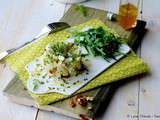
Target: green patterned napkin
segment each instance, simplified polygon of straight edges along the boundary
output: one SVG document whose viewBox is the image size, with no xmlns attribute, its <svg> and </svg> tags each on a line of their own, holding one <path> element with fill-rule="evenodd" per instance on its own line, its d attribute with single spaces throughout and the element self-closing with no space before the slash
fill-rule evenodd
<svg viewBox="0 0 160 120">
<path fill-rule="evenodd" d="M 80 31 L 87 27 L 91 27 L 96 28 L 101 26 L 105 29 L 111 32 L 114 32 L 106 26 L 98 19 L 94 19 L 90 21 L 67 29 L 56 33 L 50 34 L 47 36 L 38 40 L 15 52 L 9 56 L 5 59 L 6 62 L 10 67 L 19 77 L 22 81 L 25 86 L 29 76 L 24 66 L 33 60 L 37 57 L 42 55 L 44 51 L 45 46 L 50 43 L 56 41 L 60 41 L 65 40 L 72 36 L 71 32 Z M 133 52 L 132 52 L 128 54 L 123 58 L 93 80 L 90 82 L 85 86 L 76 92 L 76 94 L 105 84 L 108 83 L 119 80 L 129 77 L 149 71 L 148 70 L 148 66 L 144 63 L 142 59 L 141 59 Z M 29 92 L 32 97 L 36 100 L 39 105 L 44 105 L 49 104 L 68 97 L 70 96 L 68 96 L 56 93 L 36 94 Z"/>
</svg>

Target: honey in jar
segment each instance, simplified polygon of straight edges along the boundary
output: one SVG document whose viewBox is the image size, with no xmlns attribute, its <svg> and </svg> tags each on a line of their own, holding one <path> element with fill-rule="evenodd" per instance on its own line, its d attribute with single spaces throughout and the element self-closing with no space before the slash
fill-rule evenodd
<svg viewBox="0 0 160 120">
<path fill-rule="evenodd" d="M 136 6 L 130 3 L 126 3 L 128 4 L 124 4 L 120 5 L 119 9 L 118 22 L 124 29 L 128 29 L 132 28 L 136 26 L 137 17 L 138 11 Z"/>
</svg>

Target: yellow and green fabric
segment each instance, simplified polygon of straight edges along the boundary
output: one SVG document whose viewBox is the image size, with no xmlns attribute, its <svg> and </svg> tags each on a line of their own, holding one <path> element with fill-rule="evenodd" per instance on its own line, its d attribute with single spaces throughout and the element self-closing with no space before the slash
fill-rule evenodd
<svg viewBox="0 0 160 120">
<path fill-rule="evenodd" d="M 87 22 L 67 29 L 62 31 L 50 34 L 34 42 L 15 52 L 9 56 L 5 59 L 6 62 L 13 71 L 18 75 L 20 79 L 26 87 L 26 81 L 28 80 L 29 76 L 25 68 L 25 66 L 37 57 L 42 55 L 44 51 L 45 46 L 50 43 L 52 42 L 65 40 L 72 36 L 72 32 L 76 31 L 80 31 L 86 27 L 92 27 L 94 28 L 102 26 L 105 29 L 111 32 L 114 32 L 106 26 L 98 19 L 94 19 L 92 20 Z M 97 77 L 85 86 L 76 92 L 77 93 L 83 92 L 108 83 L 126 78 L 140 74 L 148 71 L 148 67 L 146 63 L 141 59 L 133 52 L 131 52 L 128 54 L 123 58 L 112 66 Z M 52 103 L 63 99 L 69 97 L 69 96 L 64 95 L 56 93 L 36 94 L 29 92 L 32 97 L 36 100 L 39 105 L 44 105 Z"/>
</svg>

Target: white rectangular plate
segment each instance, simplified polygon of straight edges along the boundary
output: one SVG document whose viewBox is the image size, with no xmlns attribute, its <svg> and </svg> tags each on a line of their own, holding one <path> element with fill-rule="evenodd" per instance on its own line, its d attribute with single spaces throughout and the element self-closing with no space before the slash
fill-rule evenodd
<svg viewBox="0 0 160 120">
<path fill-rule="evenodd" d="M 68 81 L 61 81 L 63 80 L 53 82 L 51 83 L 52 80 L 49 80 L 52 78 L 46 77 L 44 80 L 41 76 L 41 78 L 33 78 L 31 74 L 32 72 L 35 68 L 38 61 L 35 60 L 30 63 L 27 66 L 26 64 L 26 68 L 29 74 L 29 79 L 27 82 L 27 86 L 28 88 L 32 93 L 41 94 L 47 93 L 54 92 L 60 93 L 66 95 L 70 95 L 72 94 L 81 88 L 89 82 L 98 75 L 104 71 L 112 65 L 119 60 L 126 54 L 130 51 L 130 49 L 126 44 L 122 44 L 119 50 L 122 54 L 116 57 L 116 61 L 115 59 L 111 59 L 110 62 L 108 62 L 104 59 L 101 57 L 96 57 L 88 56 L 87 58 L 89 62 L 90 65 L 89 66 L 88 71 L 85 71 L 81 74 L 75 77 L 70 77 Z M 38 79 L 41 81 L 47 81 L 34 90 L 33 89 L 33 85 L 32 83 L 34 79 Z"/>
</svg>

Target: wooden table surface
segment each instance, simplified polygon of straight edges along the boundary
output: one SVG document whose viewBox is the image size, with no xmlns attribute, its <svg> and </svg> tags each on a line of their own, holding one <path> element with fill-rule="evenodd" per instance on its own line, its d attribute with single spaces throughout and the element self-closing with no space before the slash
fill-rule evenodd
<svg viewBox="0 0 160 120">
<path fill-rule="evenodd" d="M 139 14 L 139 19 L 147 20 L 147 27 L 148 31 L 139 50 L 138 54 L 149 64 L 151 71 L 149 75 L 143 78 L 138 79 L 123 86 L 119 88 L 105 112 L 102 116 L 95 119 L 100 120 L 160 120 L 160 69 L 160 15 L 159 8 L 160 0 L 141 0 L 140 8 L 139 10 L 143 14 Z M 0 2 L 0 51 L 2 51 L 20 45 L 34 37 L 41 29 L 46 24 L 51 22 L 58 21 L 68 9 L 70 5 L 62 4 L 58 3 L 54 0 L 4 0 Z M 51 112 L 47 112 L 43 111 L 37 109 L 16 104 L 11 102 L 4 96 L 2 91 L 7 84 L 13 77 L 14 75 L 5 64 L 0 64 L 0 119 L 3 120 L 74 120 L 74 119 Z M 119 0 L 91 0 L 82 4 L 101 9 L 117 12 L 118 8 Z"/>
</svg>

